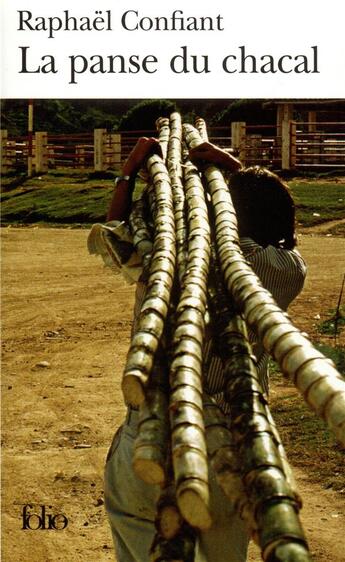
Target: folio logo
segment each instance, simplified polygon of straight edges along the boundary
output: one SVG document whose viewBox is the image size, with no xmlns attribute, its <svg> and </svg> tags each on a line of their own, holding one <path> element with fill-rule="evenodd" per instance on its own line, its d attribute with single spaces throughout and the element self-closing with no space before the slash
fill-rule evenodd
<svg viewBox="0 0 345 562">
<path fill-rule="evenodd" d="M 48 511 L 52 509 L 52 506 L 25 504 L 23 507 L 22 514 L 23 530 L 63 530 L 68 526 L 68 519 L 64 514 L 60 513 L 55 514 Z"/>
</svg>

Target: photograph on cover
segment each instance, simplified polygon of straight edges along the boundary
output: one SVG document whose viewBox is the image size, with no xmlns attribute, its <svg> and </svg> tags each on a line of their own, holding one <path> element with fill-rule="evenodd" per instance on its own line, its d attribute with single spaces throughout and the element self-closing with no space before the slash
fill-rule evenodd
<svg viewBox="0 0 345 562">
<path fill-rule="evenodd" d="M 153 99 L 3 99 L 1 108 L 2 244 L 2 556 L 4 561 L 158 562 L 163 560 L 224 562 L 290 560 L 342 562 L 345 549 L 344 529 L 345 361 L 344 301 L 345 99 Z"/>
</svg>

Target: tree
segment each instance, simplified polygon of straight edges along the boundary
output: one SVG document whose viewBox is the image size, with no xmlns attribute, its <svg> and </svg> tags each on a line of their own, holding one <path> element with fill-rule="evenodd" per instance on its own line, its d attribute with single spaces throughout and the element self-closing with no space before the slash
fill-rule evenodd
<svg viewBox="0 0 345 562">
<path fill-rule="evenodd" d="M 68 133 L 90 132 L 95 128 L 103 128 L 112 129 L 116 127 L 119 120 L 118 112 L 112 110 L 112 106 L 102 106 L 102 100 L 62 100 L 46 99 L 42 100 L 36 99 L 34 102 L 34 131 L 45 131 L 49 133 Z M 28 123 L 28 100 L 3 100 L 1 112 L 2 122 L 2 127 L 8 129 L 10 136 L 26 135 Z"/>
<path fill-rule="evenodd" d="M 248 124 L 256 124 L 265 125 L 263 124 L 275 125 L 275 113 L 274 109 L 263 109 L 263 100 L 253 99 L 241 99 L 239 100 L 235 100 L 225 109 L 215 114 L 211 121 L 211 125 L 228 125 L 232 122 L 240 121 L 244 121 Z"/>
<path fill-rule="evenodd" d="M 118 130 L 154 130 L 155 122 L 159 117 L 168 117 L 172 112 L 176 110 L 176 103 L 169 100 L 143 100 L 127 111 L 127 112 L 120 121 L 118 126 Z"/>
</svg>

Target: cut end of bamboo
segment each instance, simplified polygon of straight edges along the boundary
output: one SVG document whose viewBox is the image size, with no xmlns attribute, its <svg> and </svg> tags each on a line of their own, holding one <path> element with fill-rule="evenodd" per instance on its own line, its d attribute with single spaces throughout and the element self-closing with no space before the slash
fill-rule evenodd
<svg viewBox="0 0 345 562">
<path fill-rule="evenodd" d="M 153 460 L 149 459 L 139 458 L 134 458 L 133 463 L 133 468 L 137 476 L 146 483 L 149 484 L 163 485 L 165 482 L 165 472 L 163 467 Z"/>
<path fill-rule="evenodd" d="M 173 539 L 181 530 L 182 525 L 183 521 L 181 516 L 178 510 L 175 506 L 167 506 L 162 509 L 160 516 L 158 527 L 160 533 L 164 539 L 169 540 Z"/>
<path fill-rule="evenodd" d="M 145 398 L 144 388 L 143 383 L 140 377 L 134 372 L 127 372 L 122 381 L 122 390 L 124 398 L 126 404 L 131 406 L 137 408 L 144 402 Z"/>
<path fill-rule="evenodd" d="M 288 561 L 305 562 L 312 562 L 313 559 L 306 545 L 302 543 L 296 542 L 291 542 L 281 541 L 280 543 L 271 548 L 269 552 L 264 552 L 264 559 L 267 562 L 284 562 Z"/>
<path fill-rule="evenodd" d="M 179 490 L 177 500 L 178 506 L 183 517 L 191 526 L 201 530 L 201 531 L 205 531 L 209 529 L 212 523 L 208 502 L 208 493 L 204 491 L 205 485 L 201 482 L 195 482 L 191 483 L 187 482 L 183 490 Z"/>
</svg>

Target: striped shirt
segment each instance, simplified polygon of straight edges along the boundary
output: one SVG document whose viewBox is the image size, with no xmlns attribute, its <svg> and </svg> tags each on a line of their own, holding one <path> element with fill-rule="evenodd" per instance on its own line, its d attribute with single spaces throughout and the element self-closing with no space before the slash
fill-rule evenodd
<svg viewBox="0 0 345 562">
<path fill-rule="evenodd" d="M 271 246 L 264 248 L 249 238 L 241 238 L 240 245 L 244 256 L 251 266 L 265 288 L 270 292 L 280 308 L 285 311 L 292 302 L 302 290 L 306 274 L 306 264 L 297 249 L 291 250 L 282 249 Z M 203 362 L 203 383 L 205 391 L 214 399 L 225 414 L 230 413 L 230 408 L 224 397 L 223 391 L 224 383 L 224 374 L 222 361 L 216 353 L 212 338 L 207 334 L 204 345 Z M 264 391 L 268 394 L 268 366 L 269 356 L 255 337 L 254 333 L 250 330 L 249 337 L 257 363 L 259 378 Z M 139 281 L 137 285 L 134 313 L 133 332 L 135 332 L 137 322 L 146 291 L 146 285 Z"/>
</svg>

